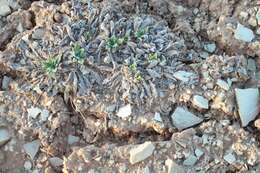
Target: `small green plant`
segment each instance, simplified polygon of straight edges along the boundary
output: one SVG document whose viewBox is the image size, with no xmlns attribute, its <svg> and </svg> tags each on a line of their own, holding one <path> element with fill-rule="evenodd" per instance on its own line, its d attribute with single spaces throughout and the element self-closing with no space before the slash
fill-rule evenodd
<svg viewBox="0 0 260 173">
<path fill-rule="evenodd" d="M 73 58 L 77 61 L 81 63 L 85 62 L 84 61 L 85 56 L 85 52 L 84 48 L 83 48 L 78 44 L 74 44 L 73 48 L 72 49 Z"/>
<path fill-rule="evenodd" d="M 89 40 L 91 36 L 91 33 L 89 31 L 85 31 L 87 32 L 84 32 L 83 37 L 84 35 L 85 40 Z"/>
<path fill-rule="evenodd" d="M 106 46 L 107 46 L 107 48 L 111 50 L 112 49 L 114 49 L 118 47 L 121 43 L 120 44 L 120 39 L 117 37 L 113 35 L 112 37 L 108 38 Z"/>
<path fill-rule="evenodd" d="M 149 61 L 158 60 L 158 54 L 156 53 L 151 53 L 148 55 L 148 59 Z"/>
<path fill-rule="evenodd" d="M 139 70 L 137 68 L 137 63 L 135 62 L 131 64 L 130 63 L 129 68 L 133 75 L 135 80 L 139 82 L 140 81 L 143 79 L 141 74 Z"/>
<path fill-rule="evenodd" d="M 60 62 L 60 57 L 56 56 L 57 57 L 53 57 L 49 58 L 46 60 L 42 62 L 42 67 L 45 72 L 49 75 L 51 76 L 55 74 L 57 70 L 58 66 Z"/>
<path fill-rule="evenodd" d="M 130 64 L 129 67 L 131 71 L 135 73 L 137 70 L 137 65 L 135 61 L 134 63 Z"/>
<path fill-rule="evenodd" d="M 148 30 L 147 28 L 142 28 L 138 29 L 135 33 L 135 37 L 140 40 L 147 34 Z"/>
<path fill-rule="evenodd" d="M 135 80 L 137 81 L 141 81 L 143 78 L 140 72 L 138 71 L 135 75 Z"/>
</svg>

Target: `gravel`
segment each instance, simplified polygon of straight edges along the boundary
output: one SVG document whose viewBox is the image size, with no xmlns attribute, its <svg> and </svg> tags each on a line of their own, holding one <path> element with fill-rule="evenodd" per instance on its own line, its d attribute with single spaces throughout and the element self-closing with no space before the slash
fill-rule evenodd
<svg viewBox="0 0 260 173">
<path fill-rule="evenodd" d="M 155 148 L 155 146 L 151 143 L 153 142 L 145 142 L 145 143 L 138 145 L 134 148 L 130 150 L 130 159 L 129 159 L 131 164 L 135 164 L 136 163 L 144 160 L 152 155 Z"/>
<path fill-rule="evenodd" d="M 2 146 L 3 145 L 11 139 L 11 135 L 9 134 L 8 130 L 4 129 L 1 129 L 0 127 L 0 146 Z"/>
<path fill-rule="evenodd" d="M 237 28 L 235 31 L 235 33 L 234 37 L 239 40 L 246 42 L 250 42 L 255 38 L 254 34 L 252 30 L 238 23 Z"/>
<path fill-rule="evenodd" d="M 32 160 L 34 160 L 34 158 L 36 155 L 40 147 L 40 141 L 38 140 L 34 140 L 34 141 L 27 143 L 23 145 L 24 151 L 25 151 L 27 155 L 29 155 Z"/>
</svg>

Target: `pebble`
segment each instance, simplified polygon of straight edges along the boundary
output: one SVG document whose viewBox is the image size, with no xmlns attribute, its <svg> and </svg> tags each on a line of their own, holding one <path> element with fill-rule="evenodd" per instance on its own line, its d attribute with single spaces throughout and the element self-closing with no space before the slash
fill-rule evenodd
<svg viewBox="0 0 260 173">
<path fill-rule="evenodd" d="M 256 34 L 259 35 L 260 35 L 260 27 L 256 29 Z"/>
<path fill-rule="evenodd" d="M 193 73 L 185 71 L 177 71 L 179 72 L 175 72 L 173 75 L 175 78 L 181 81 L 186 83 L 195 78 L 196 75 Z"/>
<path fill-rule="evenodd" d="M 227 153 L 224 157 L 224 160 L 228 162 L 229 164 L 233 164 L 236 160 L 235 156 L 233 155 L 235 154 L 230 153 L 228 155 Z"/>
<path fill-rule="evenodd" d="M 25 169 L 27 170 L 31 170 L 32 166 L 32 163 L 29 161 L 25 161 L 24 166 Z"/>
<path fill-rule="evenodd" d="M 0 129 L 0 146 L 2 146 L 3 145 L 11 139 L 11 137 L 9 133 L 6 129 Z"/>
<path fill-rule="evenodd" d="M 40 145 L 40 141 L 38 140 L 34 140 L 34 141 L 24 144 L 23 147 L 27 155 L 29 155 L 32 160 L 33 160 L 37 153 L 39 149 Z"/>
<path fill-rule="evenodd" d="M 216 84 L 221 88 L 227 91 L 230 89 L 230 88 L 229 84 L 225 81 L 224 80 L 218 79 Z"/>
<path fill-rule="evenodd" d="M 259 131 L 260 129 L 260 119 L 256 119 L 258 120 L 255 120 L 254 125 Z"/>
<path fill-rule="evenodd" d="M 199 158 L 205 153 L 203 151 L 197 148 L 196 150 L 195 148 L 195 154 L 197 158 Z"/>
<path fill-rule="evenodd" d="M 42 28 L 38 28 L 33 32 L 32 37 L 33 39 L 38 40 L 43 38 L 45 33 L 45 30 Z"/>
<path fill-rule="evenodd" d="M 153 119 L 154 120 L 158 122 L 162 122 L 162 119 L 160 113 L 156 112 Z"/>
<path fill-rule="evenodd" d="M 214 53 L 216 49 L 216 44 L 215 43 L 211 43 L 209 44 L 205 44 L 204 47 L 205 50 L 210 53 Z"/>
<path fill-rule="evenodd" d="M 76 136 L 70 135 L 68 135 L 68 140 L 67 140 L 69 145 L 71 145 L 78 142 L 80 138 Z"/>
<path fill-rule="evenodd" d="M 47 120 L 49 116 L 49 111 L 47 109 L 43 109 L 41 112 L 41 116 L 40 116 L 42 121 L 44 122 L 47 121 Z"/>
<path fill-rule="evenodd" d="M 256 64 L 255 60 L 250 58 L 249 60 L 248 58 L 247 69 L 252 72 L 256 72 Z"/>
<path fill-rule="evenodd" d="M 177 107 L 173 114 L 171 116 L 172 121 L 173 125 L 179 129 L 180 130 L 184 130 L 182 129 L 188 128 L 194 125 L 201 123 L 204 120 L 196 116 L 187 110 L 181 107 Z"/>
<path fill-rule="evenodd" d="M 171 159 L 167 159 L 165 162 L 165 164 L 168 170 L 168 173 L 186 173 L 186 172 L 183 167 L 177 164 L 172 160 Z"/>
<path fill-rule="evenodd" d="M 189 155 L 189 157 L 184 160 L 183 165 L 187 166 L 191 166 L 195 165 L 195 164 L 197 161 L 197 157 L 192 154 L 193 155 Z"/>
<path fill-rule="evenodd" d="M 244 26 L 239 23 L 238 22 L 237 29 L 235 30 L 235 34 L 234 36 L 236 39 L 241 40 L 246 42 L 250 42 L 255 38 L 254 34 L 252 30 Z"/>
<path fill-rule="evenodd" d="M 51 157 L 53 158 L 49 158 L 49 160 L 50 164 L 54 167 L 58 167 L 63 165 L 63 160 L 57 157 Z"/>
<path fill-rule="evenodd" d="M 259 9 L 256 15 L 256 18 L 259 26 L 260 24 L 260 11 Z"/>
<path fill-rule="evenodd" d="M 133 164 L 134 164 L 143 160 L 144 160 L 152 155 L 155 148 L 155 147 L 152 142 L 145 142 L 145 143 L 138 145 L 134 148 L 130 150 L 130 163 Z"/>
<path fill-rule="evenodd" d="M 147 165 L 144 169 L 143 173 L 150 173 L 150 170 L 148 166 Z"/>
<path fill-rule="evenodd" d="M 2 82 L 2 89 L 4 90 L 8 90 L 9 85 L 11 81 L 11 78 L 10 78 L 6 76 L 4 76 Z"/>
<path fill-rule="evenodd" d="M 28 109 L 27 108 L 28 116 L 29 117 L 31 117 L 35 119 L 42 111 L 42 110 L 36 107 L 32 107 Z"/>
<path fill-rule="evenodd" d="M 4 16 L 2 17 L 6 16 L 11 13 L 11 10 L 9 6 L 7 1 L 5 0 L 0 0 L 0 16 Z"/>
<path fill-rule="evenodd" d="M 125 118 L 129 117 L 132 113 L 131 109 L 131 105 L 129 104 L 125 106 L 120 108 L 118 112 L 117 111 L 117 116 L 122 117 L 120 118 Z"/>
<path fill-rule="evenodd" d="M 247 126 L 249 122 L 250 122 L 255 119 L 259 111 L 259 107 L 258 109 L 259 103 L 259 90 L 256 88 L 240 89 L 236 88 L 235 90 L 237 103 L 238 105 L 239 110 L 239 114 L 241 121 L 243 127 Z"/>
<path fill-rule="evenodd" d="M 199 95 L 195 95 L 193 98 L 193 101 L 192 101 L 194 105 L 198 107 L 199 108 L 204 109 L 208 109 L 209 108 L 208 101 L 207 99 Z"/>
</svg>

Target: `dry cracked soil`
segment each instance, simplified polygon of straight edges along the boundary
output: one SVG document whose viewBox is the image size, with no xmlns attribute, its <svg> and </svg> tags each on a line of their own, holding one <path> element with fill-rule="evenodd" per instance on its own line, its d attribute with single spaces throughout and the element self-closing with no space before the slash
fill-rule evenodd
<svg viewBox="0 0 260 173">
<path fill-rule="evenodd" d="M 260 0 L 254 0 L 47 0 L 43 1 L 25 0 L 0 0 L 0 173 L 176 173 L 260 173 L 260 104 L 259 99 L 260 73 Z"/>
</svg>

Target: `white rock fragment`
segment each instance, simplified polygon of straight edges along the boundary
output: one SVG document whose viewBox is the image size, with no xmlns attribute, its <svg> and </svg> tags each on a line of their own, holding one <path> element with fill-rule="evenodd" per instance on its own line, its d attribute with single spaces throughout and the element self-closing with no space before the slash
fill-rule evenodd
<svg viewBox="0 0 260 173">
<path fill-rule="evenodd" d="M 136 146 L 136 148 L 131 149 L 130 152 L 130 163 L 133 164 L 134 164 L 143 160 L 144 160 L 152 155 L 155 148 L 155 147 L 152 142 L 146 142 L 142 144 Z"/>
<path fill-rule="evenodd" d="M 214 53 L 216 49 L 216 44 L 215 43 L 211 43 L 209 44 L 205 44 L 204 47 L 205 50 L 210 53 Z"/>
<path fill-rule="evenodd" d="M 3 145 L 11 139 L 11 137 L 9 133 L 6 129 L 0 129 L 0 146 L 2 146 Z"/>
<path fill-rule="evenodd" d="M 57 157 L 51 157 L 53 158 L 49 158 L 49 160 L 50 164 L 54 167 L 58 167 L 63 165 L 63 160 Z"/>
<path fill-rule="evenodd" d="M 249 122 L 250 122 L 255 119 L 255 118 L 259 112 L 259 91 L 257 88 L 241 89 L 237 89 L 239 88 L 235 89 L 236 97 L 237 102 L 239 110 L 239 114 L 241 121 L 243 127 L 247 126 Z"/>
<path fill-rule="evenodd" d="M 254 125 L 259 131 L 260 129 L 260 119 L 256 119 L 258 120 L 255 120 Z"/>
<path fill-rule="evenodd" d="M 3 90 L 7 90 L 12 79 L 6 76 L 4 76 L 2 82 L 2 88 Z"/>
<path fill-rule="evenodd" d="M 202 96 L 196 95 L 193 97 L 193 99 L 192 103 L 199 108 L 204 109 L 208 109 L 209 108 L 208 101 L 207 99 Z"/>
<path fill-rule="evenodd" d="M 256 34 L 259 35 L 260 35 L 260 27 L 256 29 Z"/>
<path fill-rule="evenodd" d="M 28 116 L 29 117 L 31 117 L 35 119 L 42 111 L 42 110 L 36 107 L 32 107 L 28 109 L 27 108 Z"/>
<path fill-rule="evenodd" d="M 230 88 L 229 84 L 225 81 L 224 80 L 218 79 L 216 84 L 221 88 L 227 91 L 230 89 Z"/>
<path fill-rule="evenodd" d="M 197 148 L 196 150 L 195 148 L 195 154 L 197 158 L 199 158 L 205 153 L 203 151 Z"/>
<path fill-rule="evenodd" d="M 43 122 L 47 121 L 47 120 L 49 116 L 49 111 L 47 109 L 43 109 L 41 112 L 41 119 Z"/>
<path fill-rule="evenodd" d="M 235 34 L 234 36 L 236 39 L 241 40 L 246 42 L 250 42 L 255 38 L 254 34 L 252 30 L 244 26 L 239 23 L 238 22 L 237 29 L 235 30 Z"/>
<path fill-rule="evenodd" d="M 186 83 L 195 78 L 196 76 L 194 73 L 185 71 L 178 71 L 174 73 L 173 76 L 177 79 L 181 81 Z"/>
<path fill-rule="evenodd" d="M 80 138 L 76 136 L 70 135 L 68 135 L 68 140 L 67 140 L 69 145 L 71 145 L 78 142 Z"/>
<path fill-rule="evenodd" d="M 34 140 L 34 141 L 24 144 L 23 147 L 27 155 L 29 155 L 32 160 L 33 160 L 37 153 L 39 149 L 40 145 L 40 141 L 38 140 Z"/>
<path fill-rule="evenodd" d="M 255 60 L 250 58 L 249 60 L 248 58 L 247 68 L 249 71 L 256 72 L 256 64 Z"/>
<path fill-rule="evenodd" d="M 120 108 L 117 114 L 117 116 L 121 117 L 122 118 L 127 118 L 128 117 L 132 114 L 131 105 L 129 104 L 125 106 Z"/>
<path fill-rule="evenodd" d="M 11 13 L 11 11 L 10 7 L 9 7 L 7 2 L 4 0 L 0 0 L 0 16 L 4 16 L 2 17 L 6 16 Z"/>
<path fill-rule="evenodd" d="M 185 169 L 181 166 L 177 164 L 172 160 L 171 159 L 167 159 L 165 162 L 165 164 L 167 168 L 168 172 L 166 173 L 186 173 Z"/>
<path fill-rule="evenodd" d="M 235 156 L 233 155 L 235 154 L 230 153 L 228 155 L 227 153 L 224 157 L 224 160 L 228 162 L 229 164 L 233 164 L 236 160 Z"/>
<path fill-rule="evenodd" d="M 260 8 L 256 14 L 256 18 L 259 26 L 260 24 Z"/>
<path fill-rule="evenodd" d="M 193 155 L 187 156 L 189 157 L 184 160 L 183 165 L 187 166 L 191 166 L 195 165 L 195 164 L 197 161 L 197 157 L 192 154 Z"/>
<path fill-rule="evenodd" d="M 181 107 L 177 107 L 173 114 L 171 116 L 172 121 L 173 125 L 179 129 L 180 130 L 187 128 L 200 123 L 204 120 L 196 116 L 190 112 L 185 109 Z"/>
<path fill-rule="evenodd" d="M 147 165 L 144 169 L 143 173 L 150 173 L 150 170 L 148 166 Z"/>
<path fill-rule="evenodd" d="M 162 119 L 160 113 L 156 112 L 155 113 L 153 120 L 158 122 L 162 122 Z"/>
<path fill-rule="evenodd" d="M 29 161 L 25 161 L 24 166 L 25 169 L 27 170 L 31 170 L 32 166 L 32 163 Z"/>
</svg>

